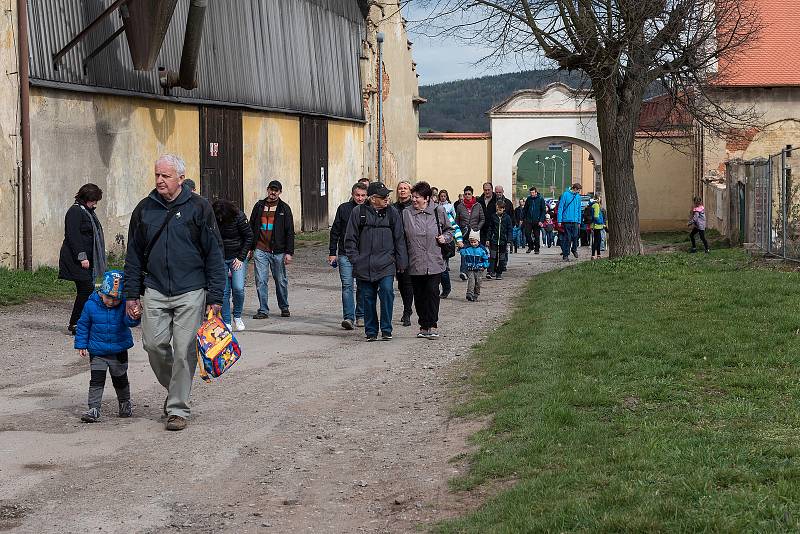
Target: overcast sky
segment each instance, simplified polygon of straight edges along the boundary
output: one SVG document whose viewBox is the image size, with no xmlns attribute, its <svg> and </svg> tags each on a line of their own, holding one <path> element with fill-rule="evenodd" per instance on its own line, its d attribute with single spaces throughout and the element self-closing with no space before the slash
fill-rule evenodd
<svg viewBox="0 0 800 534">
<path fill-rule="evenodd" d="M 412 50 L 414 59 L 417 63 L 417 71 L 420 75 L 419 84 L 426 85 L 449 81 L 530 69 L 530 66 L 521 65 L 513 58 L 508 59 L 499 65 L 475 64 L 491 52 L 489 49 L 466 43 L 456 38 L 429 38 L 422 34 L 426 32 L 431 33 L 431 29 L 421 22 L 429 16 L 429 10 L 417 7 L 413 1 L 403 7 L 403 15 L 409 22 L 409 38 L 414 44 Z M 441 18 L 436 22 L 442 24 Z"/>
</svg>

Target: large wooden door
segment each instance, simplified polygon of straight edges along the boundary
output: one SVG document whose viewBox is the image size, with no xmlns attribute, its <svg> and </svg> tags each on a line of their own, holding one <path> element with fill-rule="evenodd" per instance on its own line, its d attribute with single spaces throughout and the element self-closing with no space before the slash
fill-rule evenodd
<svg viewBox="0 0 800 534">
<path fill-rule="evenodd" d="M 243 158 L 242 115 L 241 110 L 228 108 L 200 106 L 200 163 L 201 167 L 200 194 L 211 201 L 221 198 L 233 201 L 239 208 L 243 210 Z"/>
<path fill-rule="evenodd" d="M 326 119 L 307 117 L 302 117 L 300 127 L 301 175 L 302 231 L 312 231 L 328 227 L 328 125 Z"/>
</svg>

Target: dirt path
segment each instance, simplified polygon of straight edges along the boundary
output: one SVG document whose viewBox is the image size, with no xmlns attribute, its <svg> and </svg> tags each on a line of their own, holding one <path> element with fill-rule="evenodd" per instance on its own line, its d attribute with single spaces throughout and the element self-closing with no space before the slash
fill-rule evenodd
<svg viewBox="0 0 800 534">
<path fill-rule="evenodd" d="M 339 273 L 324 264 L 325 247 L 305 246 L 290 271 L 291 319 L 246 320 L 248 329 L 239 336 L 245 356 L 217 385 L 194 384 L 192 422 L 186 432 L 166 433 L 159 415 L 164 393 L 152 375 L 136 329 L 129 370 L 135 407 L 134 419 L 117 419 L 114 391 L 107 380 L 102 424 L 87 425 L 79 422 L 88 386 L 88 365 L 76 356 L 63 327 L 69 306 L 64 303 L 37 303 L 0 309 L 0 336 L 8 352 L 0 362 L 0 530 L 31 532 L 414 532 L 422 525 L 463 512 L 464 502 L 447 491 L 447 482 L 461 467 L 447 462 L 466 449 L 465 438 L 475 428 L 449 419 L 449 385 L 462 379 L 459 369 L 470 347 L 508 315 L 505 306 L 487 306 L 488 296 L 503 288 L 509 295 L 517 293 L 530 275 L 563 266 L 554 247 L 540 255 L 513 254 L 505 280 L 485 282 L 482 303 L 465 303 L 463 282 L 456 280 L 451 298 L 442 301 L 439 341 L 416 340 L 416 329 L 396 326 L 393 342 L 364 343 L 363 332 L 341 330 Z M 245 317 L 252 315 L 256 298 L 252 286 L 247 289 Z M 466 340 L 460 333 L 466 323 L 475 334 Z"/>
</svg>

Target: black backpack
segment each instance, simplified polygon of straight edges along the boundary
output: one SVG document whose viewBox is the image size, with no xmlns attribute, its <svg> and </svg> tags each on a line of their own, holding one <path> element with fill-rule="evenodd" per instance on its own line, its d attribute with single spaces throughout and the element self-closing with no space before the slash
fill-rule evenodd
<svg viewBox="0 0 800 534">
<path fill-rule="evenodd" d="M 591 203 L 585 207 L 582 213 L 582 220 L 583 224 L 592 224 L 594 219 L 592 205 Z"/>
</svg>

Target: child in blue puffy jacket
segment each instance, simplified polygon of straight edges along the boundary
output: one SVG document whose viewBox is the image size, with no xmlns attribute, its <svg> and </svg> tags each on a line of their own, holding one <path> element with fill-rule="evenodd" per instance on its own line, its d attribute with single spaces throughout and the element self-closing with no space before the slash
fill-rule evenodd
<svg viewBox="0 0 800 534">
<path fill-rule="evenodd" d="M 76 328 L 74 347 L 82 357 L 89 357 L 91 374 L 88 398 L 89 409 L 81 417 L 82 421 L 91 423 L 99 421 L 101 413 L 101 404 L 107 372 L 110 372 L 119 403 L 119 417 L 132 417 L 132 404 L 130 398 L 130 388 L 127 375 L 128 363 L 128 349 L 134 345 L 130 328 L 138 325 L 140 320 L 130 319 L 125 312 L 125 303 L 123 299 L 123 273 L 119 271 L 109 271 L 104 274 L 102 285 L 86 302 Z"/>
</svg>

